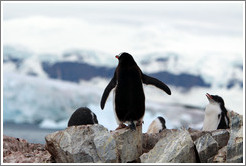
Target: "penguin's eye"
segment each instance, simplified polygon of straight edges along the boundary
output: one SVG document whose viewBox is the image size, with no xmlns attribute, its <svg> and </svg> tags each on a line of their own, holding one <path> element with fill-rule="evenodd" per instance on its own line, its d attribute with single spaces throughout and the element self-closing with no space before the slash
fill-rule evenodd
<svg viewBox="0 0 246 166">
<path fill-rule="evenodd" d="M 218 119 L 220 119 L 221 115 L 220 113 L 218 116 Z"/>
</svg>

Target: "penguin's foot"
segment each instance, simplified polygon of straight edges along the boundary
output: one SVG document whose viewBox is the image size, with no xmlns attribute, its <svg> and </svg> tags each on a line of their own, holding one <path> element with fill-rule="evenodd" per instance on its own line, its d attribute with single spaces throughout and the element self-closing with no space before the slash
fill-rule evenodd
<svg viewBox="0 0 246 166">
<path fill-rule="evenodd" d="M 126 125 L 122 123 L 123 124 L 121 124 L 114 130 L 117 130 L 122 129 L 128 127 Z"/>
<path fill-rule="evenodd" d="M 136 128 L 136 127 L 134 122 L 132 121 L 130 125 L 129 126 L 129 127 L 132 131 L 137 129 Z"/>
<path fill-rule="evenodd" d="M 140 125 L 144 124 L 144 121 L 140 120 L 138 122 L 137 120 L 136 126 L 140 126 Z"/>
</svg>

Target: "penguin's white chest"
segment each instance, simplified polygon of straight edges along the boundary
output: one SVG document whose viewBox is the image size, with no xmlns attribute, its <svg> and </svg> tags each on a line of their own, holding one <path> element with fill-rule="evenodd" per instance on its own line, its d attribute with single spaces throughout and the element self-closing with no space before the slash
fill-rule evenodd
<svg viewBox="0 0 246 166">
<path fill-rule="evenodd" d="M 221 114 L 221 110 L 219 105 L 217 104 L 208 104 L 205 110 L 205 114 L 203 126 L 203 131 L 209 131 L 216 130 L 220 121 L 220 119 L 219 115 Z"/>
</svg>

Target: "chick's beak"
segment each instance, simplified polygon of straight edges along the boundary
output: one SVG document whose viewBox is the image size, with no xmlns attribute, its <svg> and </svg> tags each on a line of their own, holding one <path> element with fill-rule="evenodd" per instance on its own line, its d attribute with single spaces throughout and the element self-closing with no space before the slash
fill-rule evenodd
<svg viewBox="0 0 246 166">
<path fill-rule="evenodd" d="M 115 58 L 119 59 L 119 56 L 117 55 L 116 54 Z"/>
<path fill-rule="evenodd" d="M 212 99 L 212 96 L 210 94 L 206 93 L 207 98 Z"/>
<path fill-rule="evenodd" d="M 213 97 L 209 94 L 207 93 L 206 95 L 210 103 L 213 103 L 214 102 Z"/>
</svg>

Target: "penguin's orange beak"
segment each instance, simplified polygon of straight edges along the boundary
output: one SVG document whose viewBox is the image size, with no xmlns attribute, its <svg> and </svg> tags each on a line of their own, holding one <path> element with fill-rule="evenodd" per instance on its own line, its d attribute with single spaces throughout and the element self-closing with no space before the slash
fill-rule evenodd
<svg viewBox="0 0 246 166">
<path fill-rule="evenodd" d="M 119 56 L 117 55 L 116 54 L 115 58 L 119 59 Z"/>
</svg>

